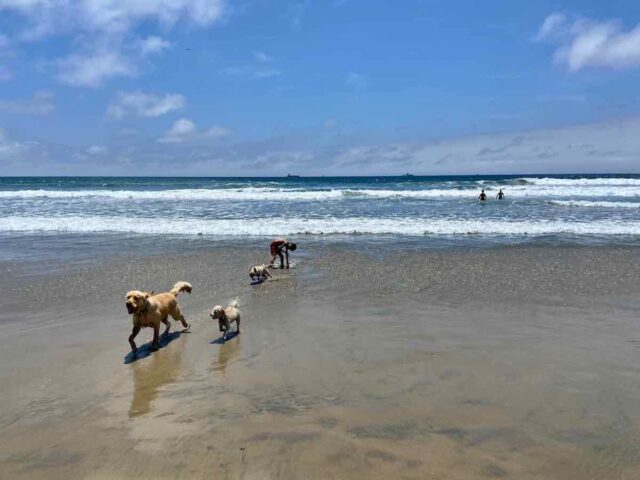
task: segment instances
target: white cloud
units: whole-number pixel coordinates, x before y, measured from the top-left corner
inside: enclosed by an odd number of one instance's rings
[[[554,62],[565,65],[572,73],[588,67],[597,68],[623,69],[640,66],[640,24],[628,31],[624,31],[621,21],[613,20],[601,21],[579,18],[570,22],[563,14],[555,13],[547,16],[534,40],[541,41],[546,40],[559,45],[554,54]]]
[[[21,41],[38,41],[51,36],[69,37],[74,48],[81,45],[80,51],[76,48],[69,54],[54,62],[60,69],[57,76],[59,80],[72,86],[89,87],[98,87],[108,80],[120,76],[133,76],[139,73],[138,63],[146,58],[163,52],[171,45],[168,41],[153,34],[141,40],[135,34],[135,30],[144,26],[145,33],[157,26],[167,33],[176,23],[183,22],[201,27],[207,27],[222,19],[225,9],[225,0],[6,0],[0,0],[0,13],[4,16],[6,11],[16,15],[17,27],[22,30]]]
[[[140,117],[156,117],[161,116],[172,111],[184,108],[186,102],[183,95],[166,93],[162,95],[134,91],[132,92],[119,92],[116,97],[110,104],[107,111],[107,115],[116,119],[121,119],[129,115],[134,115]]]
[[[303,0],[303,1],[295,3],[290,7],[289,14],[291,25],[292,28],[297,30],[301,28],[302,26],[306,11],[310,4],[310,0]]]
[[[12,113],[36,115],[46,115],[54,111],[55,107],[53,94],[45,91],[39,91],[34,93],[32,97],[28,100],[14,99],[10,100],[4,99],[0,99],[0,111],[4,111]]]
[[[73,54],[56,62],[59,69],[58,78],[61,81],[72,86],[88,87],[95,88],[101,86],[104,82],[118,76],[135,76],[136,70],[127,58],[117,51],[109,51],[105,50],[93,53],[85,54]]]
[[[182,118],[175,121],[171,128],[166,132],[164,136],[157,140],[162,143],[179,143],[188,139],[188,137],[197,132],[197,129],[194,122],[186,118]]]
[[[0,0],[0,10],[12,11],[23,16],[29,24],[24,33],[26,37],[33,38],[76,31],[89,32],[97,32],[110,34],[127,32],[143,22],[155,22],[167,27],[171,26],[180,21],[186,21],[201,26],[207,26],[221,19],[224,13],[224,0],[48,0]]]
[[[264,78],[276,77],[282,74],[281,70],[277,69],[270,65],[274,62],[274,58],[261,51],[255,51],[253,55],[255,62],[249,64],[239,65],[227,67],[221,70],[221,73],[232,76],[239,76],[259,79]]]
[[[640,156],[640,117],[592,124],[518,132],[445,138],[423,142],[362,145],[345,149],[333,155],[332,170],[350,174],[396,174],[401,171],[429,174],[500,174],[506,171],[515,173],[618,172],[637,172],[639,167],[637,161]]]
[[[254,57],[258,62],[265,63],[269,63],[273,61],[273,57],[272,57],[261,51],[258,51],[254,52]]]
[[[565,14],[556,12],[551,14],[547,16],[541,25],[537,34],[534,38],[535,41],[542,41],[546,40],[562,31],[566,25],[567,18]]]
[[[216,139],[224,138],[229,136],[233,132],[229,128],[219,125],[214,125],[208,129],[205,133],[206,136]]]
[[[347,84],[351,87],[355,89],[362,89],[367,87],[369,83],[369,79],[367,76],[354,72],[352,72],[347,75],[345,80]]]
[[[616,172],[640,173],[640,116],[591,124],[567,126],[560,128],[446,138],[409,142],[379,142],[363,143],[360,136],[341,136],[334,144],[318,141],[318,131],[270,138],[258,141],[232,143],[212,141],[189,120],[171,131],[186,138],[184,142],[176,142],[169,148],[163,143],[145,143],[109,146],[107,163],[103,155],[91,155],[86,149],[55,144],[19,141],[9,138],[6,132],[0,129],[0,175],[32,175],[34,169],[43,174],[121,175],[130,173],[132,169],[160,169],[168,175],[210,175],[221,170],[230,175],[240,175],[249,171],[279,175],[293,171],[311,175],[389,175],[410,172],[416,174],[500,174],[507,171],[515,174],[542,173],[583,173]],[[177,155],[190,161],[178,164],[174,161]]]
[[[239,76],[259,79],[264,78],[276,77],[282,74],[280,70],[273,68],[259,68],[252,66],[239,66],[235,67],[228,67],[222,70],[222,74],[233,76]]]
[[[136,129],[130,128],[123,128],[117,133],[121,136],[126,137],[132,137],[136,135],[137,135],[138,131]]]
[[[150,36],[140,41],[140,51],[143,56],[147,56],[161,53],[170,47],[170,42],[156,36]]]
[[[206,138],[219,139],[227,137],[232,133],[230,129],[221,125],[215,125],[203,131],[199,130],[193,121],[185,118],[180,119],[175,121],[168,131],[161,137],[157,141],[160,143],[181,143],[186,141]]]
[[[277,76],[281,75],[281,71],[277,69],[269,69],[265,70],[259,70],[254,72],[253,75],[256,78],[268,78]]]
[[[31,144],[18,142],[11,139],[5,129],[0,128],[0,159],[13,160],[17,156],[29,150]]]
[[[122,45],[119,39],[107,39],[96,47],[90,45],[86,51],[70,55],[54,62],[58,69],[58,79],[64,83],[74,86],[96,88],[102,86],[106,81],[118,77],[136,77],[140,72],[140,65],[146,62],[147,58],[161,53],[170,47],[170,43],[157,36],[151,36],[134,41],[129,45]]]
[[[95,145],[88,147],[85,151],[88,155],[95,156],[100,156],[105,154],[108,153],[109,149],[105,146],[101,145]]]

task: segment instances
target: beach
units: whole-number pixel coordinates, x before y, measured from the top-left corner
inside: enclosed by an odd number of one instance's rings
[[[148,0],[0,0],[0,480],[640,480],[640,0],[547,2],[320,1]]]
[[[249,286],[248,267],[265,261],[265,248],[221,242],[184,252],[174,251],[99,256],[86,262],[92,248],[77,246],[77,260],[38,270],[31,262],[2,260],[0,357],[1,409],[0,463],[3,479],[78,478],[98,479],[143,478],[315,479],[404,478],[633,479],[640,467],[639,281],[640,249],[627,245],[506,245],[472,248],[364,247],[353,241],[301,245],[291,271],[276,271],[273,280],[256,287]],[[133,362],[127,341],[132,322],[124,307],[124,293],[133,288],[166,292],[178,280],[191,281],[195,291],[178,299],[192,331],[180,334],[177,322],[157,353],[143,353]],[[208,316],[211,307],[238,297],[241,305],[243,334],[221,343],[217,326]],[[148,328],[137,339],[140,346],[152,340]]]

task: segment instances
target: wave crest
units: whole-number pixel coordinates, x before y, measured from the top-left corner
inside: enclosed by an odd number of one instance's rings
[[[218,219],[214,220],[198,219],[123,218],[119,217],[39,217],[13,216],[0,218],[0,232],[111,233],[149,234],[170,235],[252,236],[265,237],[308,234],[313,235],[339,234],[348,235],[358,234],[419,236],[428,235],[467,235],[471,234],[504,236],[509,235],[528,235],[537,236],[555,234],[611,236],[616,235],[640,235],[640,221],[595,221],[589,222],[473,220],[436,220],[409,218],[375,218],[361,217],[339,218],[299,218],[231,219]]]

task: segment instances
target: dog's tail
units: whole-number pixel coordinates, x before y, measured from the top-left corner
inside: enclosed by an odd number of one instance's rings
[[[177,295],[181,292],[186,292],[190,294],[192,291],[192,287],[190,283],[182,281],[180,281],[175,284],[171,290],[170,293]]]
[[[229,306],[238,309],[239,307],[239,301],[237,298],[231,301],[230,300]]]

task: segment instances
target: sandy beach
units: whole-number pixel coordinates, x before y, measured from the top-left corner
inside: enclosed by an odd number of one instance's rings
[[[14,262],[1,264],[0,399],[0,477],[10,479],[75,478],[90,479],[151,478],[302,479],[400,478],[435,479],[515,478],[520,479],[634,479],[640,470],[640,335],[638,331],[640,250],[633,247],[561,247],[527,246],[474,249],[359,250],[355,244],[300,249],[294,268],[257,287],[249,287],[248,266],[265,261],[262,249],[214,247],[201,252],[98,260],[74,269],[35,273]],[[191,333],[179,334],[178,323],[157,353],[143,353],[133,362],[127,342],[131,321],[124,307],[124,292],[133,288],[166,292],[179,279],[193,283],[194,293],[180,297],[183,312],[192,325]],[[244,333],[221,344],[216,325],[206,316],[212,306],[239,297]],[[139,346],[152,340],[150,329],[139,335]]]

